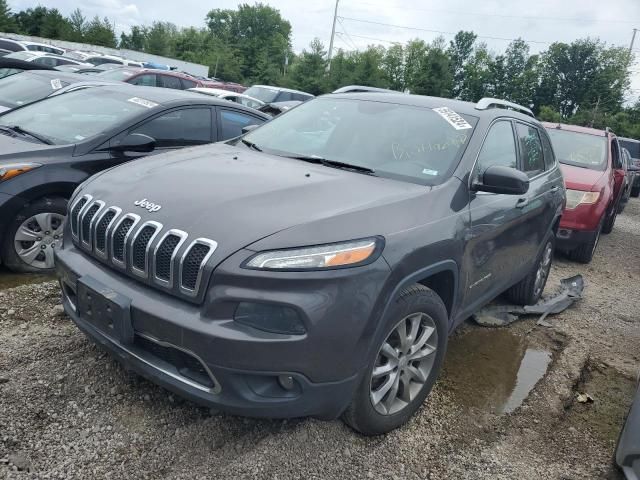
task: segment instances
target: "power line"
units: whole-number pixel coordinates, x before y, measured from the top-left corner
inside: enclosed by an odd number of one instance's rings
[[[402,42],[395,41],[391,41],[386,39],[382,39],[374,37],[352,34],[349,36],[353,37],[365,39],[370,40],[378,41],[386,43],[395,44],[401,44]]]
[[[336,34],[338,37],[349,49],[358,50],[358,48],[353,41],[354,40],[348,39],[348,38],[343,32],[337,31],[336,30]]]
[[[341,26],[344,33],[349,39],[352,43],[355,49],[357,50],[357,47],[355,43],[347,31],[341,18],[338,18],[338,20]]]
[[[451,35],[455,36],[458,32],[453,32],[434,30],[416,27],[405,26],[373,21],[341,16],[340,19],[363,23],[378,25],[396,28],[433,33],[444,35]],[[509,41],[517,40],[512,38],[497,37],[477,35],[477,38],[492,40]],[[533,40],[527,40],[521,39],[526,43],[532,43],[549,45],[554,42],[549,42]]]
[[[516,15],[509,15],[488,13],[455,11],[447,10],[408,7],[397,5],[390,5],[386,4],[385,8],[393,8],[397,9],[449,14],[454,15],[482,16],[489,17],[535,20],[564,21],[575,21],[601,23],[613,23],[636,24],[640,23],[640,21],[624,20],[607,20],[590,18],[568,17],[552,17],[538,16]],[[355,2],[350,2],[350,4],[356,4],[381,8],[380,5],[357,1]]]

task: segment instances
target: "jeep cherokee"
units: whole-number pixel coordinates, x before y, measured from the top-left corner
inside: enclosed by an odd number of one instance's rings
[[[343,418],[356,430],[369,435],[386,432],[406,422],[425,400],[441,368],[449,333],[471,314],[506,290],[513,301],[526,304],[538,301],[550,270],[555,234],[564,204],[564,183],[545,130],[526,108],[489,98],[475,104],[438,98],[377,92],[328,95],[314,99],[232,141],[168,153],[103,172],[79,186],[70,204],[63,248],[57,251],[56,269],[62,286],[64,308],[81,330],[125,364],[159,384],[196,401],[231,413],[249,416]]]

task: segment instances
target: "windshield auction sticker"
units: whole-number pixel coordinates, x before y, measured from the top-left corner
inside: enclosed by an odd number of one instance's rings
[[[127,100],[130,102],[143,106],[147,108],[152,108],[158,105],[157,103],[141,98],[137,97],[133,97]]]
[[[52,79],[50,82],[53,90],[57,90],[62,88],[62,84],[60,79]]]
[[[447,107],[439,107],[432,110],[440,115],[440,116],[457,130],[471,129],[472,127],[464,118],[457,113],[451,109]]]

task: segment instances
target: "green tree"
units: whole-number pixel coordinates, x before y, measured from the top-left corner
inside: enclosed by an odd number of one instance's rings
[[[5,32],[10,33],[15,31],[17,27],[14,17],[11,12],[11,10],[6,0],[0,0],[0,32]]]
[[[469,31],[459,31],[450,43],[447,53],[450,59],[450,67],[452,79],[452,90],[451,95],[455,98],[460,97],[464,88],[465,72],[465,66],[470,59],[474,50],[474,45],[478,35]]]
[[[482,43],[476,46],[472,55],[463,67],[463,81],[460,94],[460,98],[467,101],[476,102],[482,98],[488,96],[493,88],[493,73],[492,66],[494,60],[487,48],[486,44]]]
[[[405,86],[411,93],[415,93],[421,80],[421,76],[426,66],[426,59],[428,47],[423,40],[415,39],[408,42],[405,48],[405,71],[404,76],[405,82]]]
[[[107,17],[102,20],[96,15],[86,26],[84,38],[85,42],[90,44],[114,48],[117,46],[117,42],[114,29]]]
[[[87,25],[86,19],[79,8],[76,8],[70,15],[68,20],[70,27],[69,40],[73,41],[80,42],[84,39],[85,32]]]
[[[391,89],[401,91],[405,90],[405,54],[404,47],[400,44],[394,44],[386,50],[382,59],[382,63],[381,67],[383,71],[386,82]]]
[[[130,33],[128,35],[123,32],[121,34],[119,47],[121,48],[139,51],[145,51],[146,47],[147,35],[147,29],[144,27],[136,26],[132,26]]]
[[[419,74],[413,86],[413,93],[425,95],[444,97],[450,97],[453,83],[453,76],[451,72],[450,59],[444,48],[444,38],[438,38],[427,49]]]
[[[295,87],[299,89],[316,95],[325,93],[327,88],[327,81],[325,77],[327,65],[326,52],[323,45],[317,37],[310,43],[309,50],[303,50],[296,62],[292,67],[290,80]]]

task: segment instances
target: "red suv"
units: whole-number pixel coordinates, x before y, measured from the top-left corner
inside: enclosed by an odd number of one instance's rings
[[[215,82],[202,80],[180,72],[165,70],[149,69],[133,67],[124,67],[111,69],[97,75],[99,77],[103,79],[122,81],[128,83],[136,85],[169,88],[183,90],[199,87],[212,87],[220,88],[220,82]]]
[[[589,263],[593,256],[601,233],[607,234],[612,231],[618,211],[619,204],[627,182],[622,162],[621,151],[617,138],[611,131],[561,124],[545,123],[564,176],[566,189],[566,204],[557,235],[557,248],[568,252],[570,258],[582,263]]]

